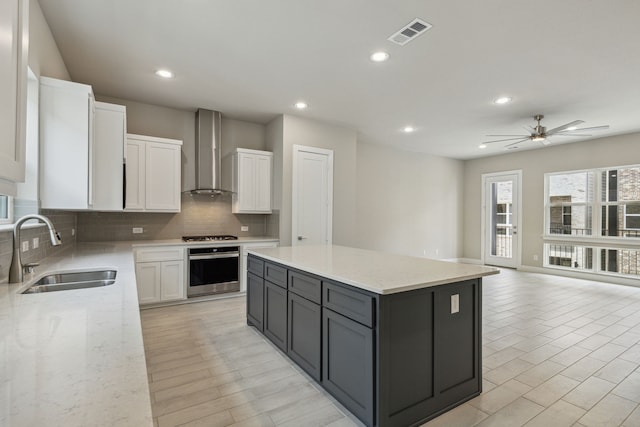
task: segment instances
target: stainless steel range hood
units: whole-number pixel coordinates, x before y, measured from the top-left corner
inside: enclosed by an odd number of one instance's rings
[[[196,131],[195,136],[195,156],[196,188],[190,193],[203,194],[219,194],[230,193],[230,190],[221,188],[221,113],[214,111],[203,109],[198,109],[195,118]]]

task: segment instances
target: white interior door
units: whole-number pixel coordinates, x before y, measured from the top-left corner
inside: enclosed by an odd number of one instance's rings
[[[333,173],[333,151],[311,147],[293,145],[292,215],[292,245],[307,245],[332,244],[332,227]]]
[[[514,268],[519,267],[521,246],[519,237],[520,209],[521,202],[520,191],[521,171],[507,173],[483,175],[483,229],[484,244],[483,251],[483,260],[485,264]]]

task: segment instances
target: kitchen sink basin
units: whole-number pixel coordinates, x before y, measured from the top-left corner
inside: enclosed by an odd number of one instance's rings
[[[51,274],[43,277],[30,286],[30,287],[21,293],[25,294],[48,292],[65,290],[89,288],[105,286],[113,284],[116,278],[117,270],[101,270],[99,271],[83,271]]]

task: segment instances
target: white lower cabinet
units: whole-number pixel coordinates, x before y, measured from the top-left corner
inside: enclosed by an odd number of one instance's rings
[[[186,298],[185,274],[184,248],[166,248],[158,247],[151,249],[137,249],[135,253],[136,263],[136,276],[139,304],[141,305],[171,301],[182,300]]]

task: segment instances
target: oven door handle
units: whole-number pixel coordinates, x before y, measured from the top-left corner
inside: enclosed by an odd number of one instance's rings
[[[239,253],[235,252],[237,253],[231,253],[213,254],[193,255],[189,255],[189,260],[202,260],[213,259],[234,258],[239,258]]]

